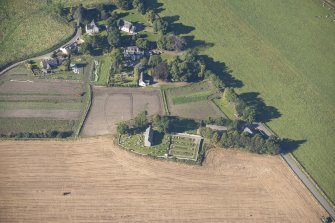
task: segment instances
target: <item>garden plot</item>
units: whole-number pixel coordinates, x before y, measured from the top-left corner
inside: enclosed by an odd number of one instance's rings
[[[205,81],[181,87],[171,88],[164,90],[166,98],[168,109],[171,115],[187,118],[200,119],[208,119],[208,117],[218,118],[224,116],[224,115],[216,105],[210,100],[211,96],[216,93],[215,87],[208,81]]]
[[[4,74],[0,79],[0,124],[3,128],[0,128],[0,134],[7,135],[11,133],[27,132],[34,133],[40,133],[53,130],[62,131],[70,131],[74,132],[78,126],[78,121],[82,115],[84,106],[87,102],[87,94],[85,86],[82,82],[76,81],[46,80],[42,80],[35,77],[23,66],[18,66]]]
[[[92,107],[89,113],[82,132],[82,136],[90,136],[110,134],[115,133],[117,123],[123,120],[128,120],[133,118],[140,112],[146,110],[149,115],[156,114],[163,114],[159,90],[149,90],[130,88],[117,88],[93,87],[93,98]]]
[[[171,155],[177,158],[178,159],[186,159],[195,161],[197,160],[199,151],[201,147],[202,141],[202,137],[195,135],[184,134],[178,133],[179,134],[172,135],[171,138],[171,142],[170,146],[169,155]]]

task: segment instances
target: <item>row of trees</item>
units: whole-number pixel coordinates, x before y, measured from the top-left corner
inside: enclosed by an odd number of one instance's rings
[[[255,121],[256,115],[256,111],[254,107],[255,106],[249,105],[243,100],[239,97],[237,93],[236,94],[233,88],[226,88],[224,91],[223,96],[227,101],[234,104],[237,113],[241,118],[249,123],[251,123]]]
[[[120,134],[131,134],[135,132],[143,131],[148,125],[147,111],[142,111],[144,112],[141,112],[132,120],[128,122],[122,122],[118,123],[117,128],[117,132]]]
[[[51,130],[49,131],[37,133],[33,132],[20,132],[16,133],[0,134],[0,138],[67,138],[73,135],[73,132],[71,131],[57,131],[53,130],[52,132]]]
[[[204,138],[210,139],[211,143],[212,143],[221,147],[230,148],[241,148],[254,153],[263,154],[270,154],[274,155],[279,153],[280,146],[280,142],[277,138],[272,136],[266,139],[264,139],[258,135],[251,136],[245,133],[241,133],[233,129],[223,132],[215,131],[209,128],[201,128],[200,133]]]

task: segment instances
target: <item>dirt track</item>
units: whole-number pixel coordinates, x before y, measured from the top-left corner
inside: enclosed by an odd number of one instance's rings
[[[210,153],[203,167],[192,166],[143,158],[116,148],[108,138],[84,139],[75,142],[35,141],[0,141],[0,222],[157,222],[161,220],[165,222],[297,222],[319,222],[319,218],[324,212],[311,197],[306,190],[283,163],[279,157],[267,157],[232,151],[219,150]],[[63,196],[63,192],[72,192],[67,196]]]

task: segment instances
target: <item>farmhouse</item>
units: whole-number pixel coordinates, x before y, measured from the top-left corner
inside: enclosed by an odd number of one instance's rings
[[[45,59],[41,61],[41,67],[46,70],[50,70],[51,69],[56,68],[62,63],[63,59],[62,57],[57,57],[55,58]]]
[[[92,35],[99,32],[99,28],[95,23],[93,19],[92,22],[90,24],[86,24],[85,29],[85,30],[88,35]]]
[[[153,139],[153,130],[151,126],[149,126],[146,130],[144,134],[144,144],[146,147],[150,147],[152,145]]]
[[[120,20],[119,27],[120,30],[126,32],[130,34],[136,34],[136,26],[130,22],[124,20]]]
[[[144,51],[141,51],[138,47],[134,46],[130,46],[126,48],[125,48],[123,53],[125,58],[128,59],[130,59],[134,61],[135,60],[141,59],[144,55]]]

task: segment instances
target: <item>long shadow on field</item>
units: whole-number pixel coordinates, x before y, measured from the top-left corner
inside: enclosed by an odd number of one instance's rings
[[[232,71],[232,70],[229,69],[224,62],[216,61],[212,58],[206,55],[202,55],[201,57],[204,61],[207,67],[220,77],[226,87],[239,88],[243,87],[244,86],[242,81],[238,80],[231,75]]]
[[[163,7],[163,4],[158,2],[157,0],[144,0],[144,2],[148,10],[152,10],[156,13],[158,14],[159,13],[165,10]]]
[[[243,93],[239,95],[248,105],[253,106],[255,107],[256,113],[256,121],[261,122],[268,122],[272,120],[273,119],[281,117],[281,113],[278,110],[278,109],[272,106],[267,106],[262,98],[260,98],[260,94],[257,92],[250,92],[246,93]]]
[[[299,146],[306,142],[308,140],[294,140],[285,138],[281,140],[280,147],[280,152],[286,154],[294,151],[299,148]]]
[[[183,25],[182,23],[178,22],[180,18],[180,16],[176,15],[174,16],[166,16],[162,18],[169,23],[169,32],[173,32],[175,35],[186,34],[187,34],[194,30],[195,28],[191,26]]]
[[[158,145],[162,143],[164,135],[165,134],[157,131],[154,131],[153,144],[154,145]]]
[[[173,129],[174,132],[184,132],[198,129],[199,127],[199,123],[192,119],[182,118],[181,118],[174,116],[170,116],[170,129]]]

